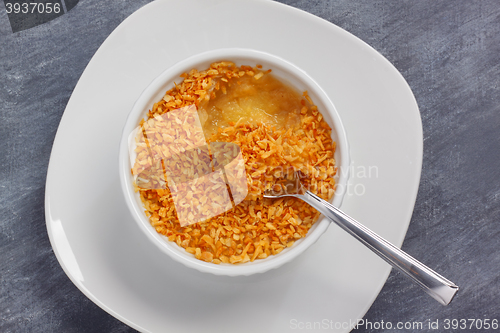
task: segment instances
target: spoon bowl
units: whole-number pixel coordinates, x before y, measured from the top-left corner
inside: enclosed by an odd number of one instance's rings
[[[271,198],[294,197],[303,200],[316,209],[333,222],[360,241],[371,250],[399,271],[409,278],[431,296],[443,305],[447,305],[451,302],[459,287],[412,257],[389,242],[328,202],[319,197],[304,187],[300,181],[300,175],[297,172],[292,179],[285,179],[274,186],[265,192],[264,198]]]

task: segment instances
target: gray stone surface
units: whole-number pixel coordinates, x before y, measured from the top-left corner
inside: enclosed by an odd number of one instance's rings
[[[442,307],[394,271],[364,319],[373,322],[424,322],[449,319],[500,319],[500,186],[500,3],[496,1],[383,1],[329,1],[285,0],[287,4],[308,11],[341,27],[367,42],[395,65],[411,86],[420,108],[424,134],[424,156],[421,182],[413,217],[402,248],[460,285],[462,289],[449,307]],[[0,332],[131,332],[135,331],[92,304],[69,280],[57,262],[48,240],[44,217],[44,189],[48,162],[56,130],[68,99],[85,67],[98,47],[120,22],[149,1],[145,0],[83,0],[70,12],[48,23],[12,34],[3,3],[0,3],[0,188]],[[358,332],[390,332],[383,329],[359,329]],[[410,330],[405,331],[426,332],[431,330]]]

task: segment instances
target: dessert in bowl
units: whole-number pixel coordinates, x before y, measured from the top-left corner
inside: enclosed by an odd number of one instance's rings
[[[347,140],[340,118],[328,96],[307,73],[281,58],[260,51],[244,49],[220,49],[199,54],[180,62],[159,75],[144,91],[136,102],[125,124],[120,145],[120,180],[127,204],[135,220],[150,240],[171,257],[189,267],[219,275],[249,275],[278,267],[296,257],[316,241],[327,228],[330,223],[305,203],[292,198],[275,200],[262,198],[263,193],[278,180],[299,172],[303,177],[302,181],[310,190],[340,207],[347,181],[349,161]]]

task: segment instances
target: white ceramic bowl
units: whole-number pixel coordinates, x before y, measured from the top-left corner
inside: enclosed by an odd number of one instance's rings
[[[162,251],[175,260],[199,271],[228,276],[249,275],[256,273],[261,273],[280,266],[290,261],[306,250],[310,246],[325,232],[330,223],[326,218],[322,217],[312,226],[306,237],[295,242],[293,246],[284,250],[277,255],[242,264],[218,264],[209,263],[199,260],[173,242],[169,242],[166,237],[156,232],[145,215],[143,206],[138,194],[134,192],[128,146],[128,137],[146,115],[147,111],[164,96],[165,92],[174,86],[174,81],[179,82],[181,74],[195,68],[199,70],[205,70],[214,62],[225,60],[231,61],[238,65],[248,65],[253,67],[257,64],[262,65],[264,69],[272,69],[272,73],[301,92],[306,90],[332,129],[332,138],[337,144],[335,158],[338,166],[342,172],[338,172],[337,189],[332,202],[336,207],[340,207],[347,184],[349,165],[349,154],[346,134],[340,118],[333,104],[327,95],[307,73],[284,59],[270,54],[254,50],[239,49],[222,49],[210,51],[193,56],[178,63],[162,73],[144,90],[134,105],[127,119],[121,138],[119,158],[119,167],[120,181],[127,205],[140,228],[150,240]],[[144,237],[139,233],[136,237]]]

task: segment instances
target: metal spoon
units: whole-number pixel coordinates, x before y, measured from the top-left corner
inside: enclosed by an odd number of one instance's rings
[[[313,207],[350,234],[359,240],[370,249],[398,270],[408,277],[431,296],[443,305],[447,305],[451,302],[459,287],[401,250],[366,227],[331,204],[305,189],[303,185],[298,181],[299,177],[296,177],[294,183],[281,184],[280,189],[276,191],[276,187],[265,192],[264,197],[269,198],[294,197],[301,199]],[[291,187],[291,191],[287,190]]]

